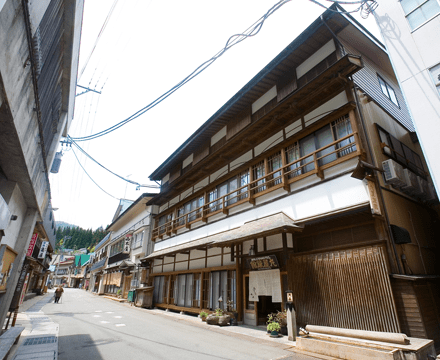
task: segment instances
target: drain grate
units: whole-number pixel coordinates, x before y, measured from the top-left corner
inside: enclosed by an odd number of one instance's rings
[[[44,344],[55,343],[57,340],[56,336],[49,336],[45,337],[38,337],[30,338],[26,339],[23,345],[23,346],[34,345],[40,345]]]

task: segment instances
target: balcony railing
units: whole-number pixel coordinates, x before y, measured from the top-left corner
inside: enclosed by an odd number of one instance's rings
[[[283,187],[283,189],[290,192],[290,184],[313,175],[317,175],[322,179],[324,170],[355,157],[361,155],[358,133],[354,132],[323,147],[313,152],[295,160],[233,191],[207,203],[185,214],[176,216],[176,218],[155,227],[152,233],[152,240],[160,238],[164,235],[170,235],[183,227],[190,228],[191,224],[200,221],[206,222],[208,217],[221,213],[228,214],[228,210],[233,207],[248,202],[254,204],[256,198]]]

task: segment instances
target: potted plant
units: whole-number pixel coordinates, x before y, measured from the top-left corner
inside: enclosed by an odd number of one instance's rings
[[[287,335],[287,310],[285,310],[281,312],[278,311],[275,317],[275,320],[280,324],[281,330],[282,331],[280,331],[282,335]]]
[[[122,297],[121,293],[122,295],[122,290],[120,289],[116,291],[118,292],[116,293],[118,298],[121,298]]]
[[[269,322],[267,326],[267,331],[270,332],[270,336],[273,337],[278,337],[278,333],[280,332],[281,328],[280,324],[278,322],[274,321],[270,322]]]
[[[209,314],[207,312],[203,311],[201,311],[199,315],[202,321],[205,322],[207,317],[208,317]]]

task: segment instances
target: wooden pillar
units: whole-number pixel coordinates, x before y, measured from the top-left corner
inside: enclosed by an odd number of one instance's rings
[[[242,267],[243,265],[241,261],[240,263],[240,256],[238,256],[242,254],[242,244],[237,244],[236,247],[236,252],[237,256],[235,257],[236,261],[236,294],[237,298],[236,309],[238,313],[238,321],[243,321],[244,316],[243,315],[245,304],[243,300],[243,276]]]

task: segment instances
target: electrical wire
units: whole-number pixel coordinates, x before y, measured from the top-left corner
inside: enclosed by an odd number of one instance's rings
[[[88,141],[103,136],[116,130],[139,117],[162,102],[181,87],[190,81],[204,71],[229,49],[248,38],[258,34],[267,18],[284,5],[293,0],[281,0],[273,6],[258,20],[241,34],[235,34],[229,37],[224,47],[211,58],[200,65],[187,76],[173,87],[146,106],[122,121],[106,129],[91,135],[80,137],[71,137],[72,140],[78,141]]]
[[[93,180],[93,179],[88,173],[80,162],[77,156],[75,151],[72,149],[73,152],[78,163],[83,170],[86,174],[92,181],[96,186],[108,195],[115,199],[120,200],[120,199],[112,195],[106,191]]]
[[[87,66],[90,59],[93,54],[100,39],[112,15],[113,11],[117,4],[119,0],[115,0],[111,8],[97,37],[91,52],[88,57],[78,77],[78,81],[80,80]]]
[[[141,184],[137,182],[123,177],[112,171],[106,167],[96,160],[91,156],[83,149],[68,135],[68,138],[76,148],[93,161],[101,167],[115,176],[127,182],[137,186],[138,188],[142,187],[156,189],[160,189],[160,186],[156,185],[151,185]]]

